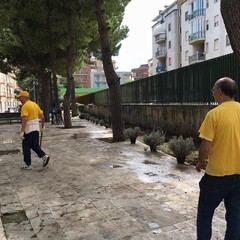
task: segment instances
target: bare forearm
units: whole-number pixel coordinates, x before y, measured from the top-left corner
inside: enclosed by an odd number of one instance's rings
[[[22,117],[22,124],[21,131],[24,132],[26,128],[27,122],[27,118],[26,117]]]
[[[44,116],[42,113],[40,116],[41,126],[43,129],[45,121]]]
[[[202,142],[200,146],[199,151],[198,161],[196,166],[196,170],[198,171],[202,170],[200,169],[204,167],[207,165],[207,159],[211,149],[211,142],[206,140],[202,140]]]

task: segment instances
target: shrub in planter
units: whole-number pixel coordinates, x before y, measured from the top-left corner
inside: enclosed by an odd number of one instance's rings
[[[99,120],[99,125],[102,126],[105,124],[103,119]]]
[[[85,113],[81,113],[79,116],[80,119],[86,119],[86,114]]]
[[[129,138],[131,143],[134,144],[136,143],[136,140],[139,135],[140,131],[140,127],[136,127],[134,128],[128,128],[124,130],[124,136],[126,139]]]
[[[193,140],[190,136],[190,138],[186,138],[184,139],[182,135],[178,137],[176,136],[175,136],[168,142],[169,148],[173,153],[176,158],[177,158],[177,162],[180,164],[184,164],[186,156],[190,154],[194,149],[195,148]]]
[[[163,144],[165,140],[165,136],[163,132],[157,131],[153,131],[149,134],[145,134],[143,137],[143,140],[145,144],[150,146],[150,150],[153,152],[155,152],[157,150],[157,146]]]
[[[80,103],[76,103],[77,107],[77,110],[81,113],[84,111],[85,105]]]

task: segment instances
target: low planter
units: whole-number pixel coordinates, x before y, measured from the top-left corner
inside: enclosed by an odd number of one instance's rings
[[[177,156],[176,159],[177,159],[177,163],[180,164],[184,164],[185,162],[186,156]]]
[[[143,139],[144,143],[150,147],[150,151],[152,152],[156,152],[157,150],[157,146],[163,143],[164,143],[165,139],[165,134],[164,136],[163,132],[157,131],[153,131],[149,134],[145,134],[143,137]]]
[[[136,127],[134,128],[128,128],[124,130],[124,135],[125,139],[128,139],[129,137],[131,144],[135,144],[136,142],[136,140],[139,135],[140,131],[140,127]]]
[[[182,136],[176,137],[178,136],[174,136],[168,143],[169,148],[172,152],[176,158],[178,164],[184,164],[186,156],[190,154],[194,149],[195,148],[194,143],[192,138],[188,138],[184,139]]]

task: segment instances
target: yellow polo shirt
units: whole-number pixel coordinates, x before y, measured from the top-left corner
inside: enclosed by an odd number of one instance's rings
[[[24,103],[21,109],[21,117],[25,116],[29,120],[33,120],[38,119],[41,114],[43,113],[39,106],[35,102],[28,100],[28,101]]]
[[[212,142],[212,147],[208,159],[208,164],[206,169],[206,173],[213,176],[223,176],[236,174],[240,174],[240,103],[233,101],[228,101],[221,104],[215,108],[208,112],[199,130],[200,138],[205,139]]]

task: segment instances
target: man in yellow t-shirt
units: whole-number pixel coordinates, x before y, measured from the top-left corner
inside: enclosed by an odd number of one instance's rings
[[[225,235],[225,240],[229,240],[240,239],[240,103],[234,101],[234,97],[237,92],[237,85],[235,81],[227,77],[217,80],[212,90],[214,99],[220,105],[208,112],[199,130],[200,135],[199,135],[202,140],[199,150],[199,158],[195,169],[200,172],[202,167],[206,167],[206,171],[199,184],[200,188],[200,192],[198,205],[197,226],[197,240],[210,240],[212,232],[211,228],[213,215],[215,210],[223,199],[226,210],[226,215],[227,227]]]
[[[44,116],[42,111],[38,105],[34,102],[29,100],[29,93],[26,91],[22,91],[17,97],[20,101],[22,103],[21,112],[22,124],[20,134],[22,138],[22,144],[24,159],[24,165],[20,168],[28,170],[32,169],[31,162],[31,149],[35,152],[37,153],[38,157],[42,159],[43,163],[43,167],[47,166],[48,162],[49,162],[50,158],[41,148],[39,144],[39,133],[40,129],[39,120],[41,121],[41,131],[43,131],[44,127]]]

